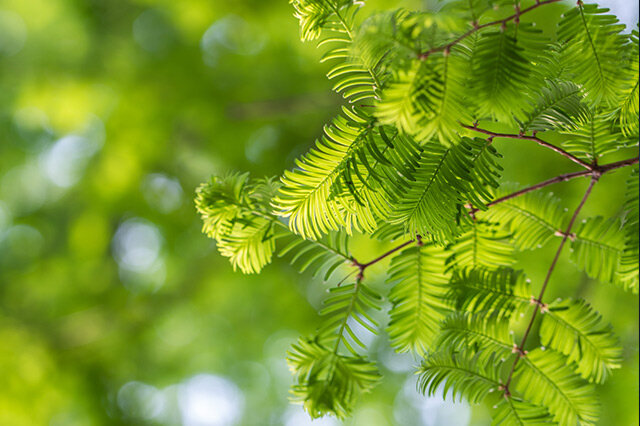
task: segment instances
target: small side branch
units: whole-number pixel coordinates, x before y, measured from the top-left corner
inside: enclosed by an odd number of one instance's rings
[[[373,265],[381,261],[387,257],[407,246],[415,241],[412,239],[401,244],[393,248],[386,252],[369,262],[365,263],[359,263],[356,259],[352,259],[353,265],[360,269],[356,278],[358,282],[362,280],[364,276],[364,272],[368,267]],[[417,239],[420,243],[421,240],[419,235]]]
[[[425,60],[432,54],[438,52],[444,52],[449,51],[452,47],[481,29],[493,26],[504,26],[511,21],[519,21],[521,16],[539,7],[549,4],[558,2],[562,0],[551,0],[541,1],[537,0],[535,4],[522,10],[516,7],[516,13],[503,19],[494,21],[479,25],[477,21],[473,22],[473,28],[452,41],[446,44],[432,48],[419,54],[418,59]]]
[[[564,246],[570,235],[574,224],[579,214],[598,179],[595,175],[591,180],[589,185],[580,203],[574,212],[568,225],[565,231],[562,239],[547,273],[540,292],[537,299],[532,299],[535,306],[534,310],[526,330],[519,346],[517,347],[520,354],[527,354],[524,350],[525,344],[529,335],[538,312],[539,311],[543,312],[546,306],[542,301],[551,276],[554,270]],[[509,390],[514,371],[522,355],[515,358],[509,373],[505,386],[506,394]]]
[[[563,174],[517,191],[502,197],[496,199],[486,205],[488,207],[501,203],[525,194],[559,182],[565,182],[579,177],[592,176],[598,177],[601,175],[623,167],[639,163],[639,159],[636,157],[595,167],[593,172],[590,170]],[[480,209],[467,205],[471,214],[477,213]]]
[[[474,131],[488,135],[491,138],[505,138],[525,140],[536,142],[538,144],[554,151],[577,164],[589,170],[593,170],[595,166],[588,163],[571,154],[563,149],[543,140],[536,136],[535,131],[532,136],[528,136],[523,133],[513,134],[493,132],[486,129],[479,128],[477,125],[470,125],[462,124],[462,127]]]

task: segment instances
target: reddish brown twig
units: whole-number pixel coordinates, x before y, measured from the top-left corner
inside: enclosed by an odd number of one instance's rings
[[[523,133],[515,134],[501,133],[495,132],[480,128],[476,125],[471,125],[461,124],[464,128],[488,135],[493,138],[499,137],[500,138],[507,138],[525,140],[533,141],[540,145],[550,149],[589,170],[593,170],[595,166],[584,161],[576,157],[563,149],[541,139],[537,135],[528,136]]]
[[[544,1],[537,1],[534,5],[522,10],[516,9],[516,13],[503,19],[490,22],[480,25],[476,22],[473,23],[473,28],[458,37],[452,41],[446,44],[432,48],[418,55],[419,59],[424,60],[428,58],[431,54],[442,51],[447,51],[467,37],[484,28],[497,25],[504,26],[509,22],[513,20],[519,20],[522,15],[547,4],[558,2],[562,0],[548,0]]]
[[[517,191],[502,197],[496,199],[486,205],[488,207],[501,203],[525,194],[559,182],[565,182],[579,177],[590,176],[594,176],[594,171],[596,176],[604,174],[620,168],[638,163],[638,157],[611,163],[600,166],[594,167],[595,170],[590,170],[563,174]],[[480,209],[471,206],[467,206],[473,214],[477,213]]]
[[[565,231],[562,239],[547,273],[538,297],[535,301],[535,305],[533,313],[524,334],[520,344],[517,348],[520,354],[527,354],[524,350],[525,344],[529,335],[538,312],[546,306],[542,301],[548,284],[563,248],[569,236],[579,213],[584,205],[598,179],[595,175],[591,180],[587,189],[580,203],[574,212],[570,221]],[[509,391],[509,387],[516,367],[519,361],[524,356],[517,356],[514,361],[504,387],[506,392],[505,393]]]

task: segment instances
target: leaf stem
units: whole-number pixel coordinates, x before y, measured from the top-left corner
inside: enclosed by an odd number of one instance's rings
[[[519,20],[522,15],[544,5],[561,1],[562,0],[547,0],[545,1],[538,1],[533,5],[525,9],[521,10],[518,8],[514,14],[505,18],[480,25],[475,20],[473,24],[473,28],[458,37],[452,41],[446,44],[432,48],[419,54],[418,59],[425,60],[432,54],[437,52],[450,50],[452,47],[471,35],[480,30],[487,27],[499,25],[503,26],[513,20]]]
[[[364,275],[364,271],[370,266],[377,263],[399,250],[400,250],[410,244],[415,240],[411,239],[391,249],[374,259],[366,263],[361,263],[355,259],[352,259],[353,265],[359,268],[359,272],[356,281],[361,281]],[[419,239],[418,237],[418,241],[422,241]]]
[[[495,205],[550,185],[555,183],[568,181],[578,177],[594,175],[594,171],[586,170],[587,171],[576,172],[563,174],[517,191],[502,197],[498,198],[491,202],[485,205],[488,207]],[[639,159],[637,157],[595,167],[595,172],[597,176],[620,168],[638,163]],[[468,205],[470,214],[474,214],[481,209]]]
[[[589,170],[593,170],[595,166],[584,161],[571,154],[563,149],[541,139],[534,134],[532,136],[528,136],[523,133],[515,134],[501,133],[490,131],[486,129],[480,128],[475,124],[471,125],[462,124],[462,127],[474,131],[488,135],[492,138],[498,137],[533,141],[560,154],[561,155]]]
[[[529,335],[538,312],[537,311],[546,309],[546,305],[542,302],[548,283],[558,261],[563,248],[571,233],[572,228],[577,218],[599,177],[594,175],[591,180],[587,189],[578,206],[574,212],[568,225],[544,280],[541,290],[537,299],[532,300],[535,304],[534,310],[526,330],[520,344],[517,348],[520,355],[515,358],[506,382],[504,386],[505,397],[511,396],[509,388],[515,369],[521,357],[526,356],[526,352],[524,350],[524,346]]]

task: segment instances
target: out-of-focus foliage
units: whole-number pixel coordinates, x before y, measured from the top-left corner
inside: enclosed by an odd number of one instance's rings
[[[293,382],[285,361],[287,348],[316,327],[315,313],[328,285],[277,260],[258,276],[243,276],[217,254],[215,245],[204,235],[191,200],[197,184],[232,170],[250,170],[253,176],[270,176],[292,166],[344,102],[324,76],[329,69],[312,45],[298,42],[299,28],[288,2],[272,0],[86,0],[2,0],[0,8],[0,425],[210,424],[303,425],[307,420],[301,408],[289,404],[287,391]],[[368,344],[386,379],[361,401],[349,424],[441,424],[488,423],[490,413],[415,395],[415,380],[405,376],[419,361],[394,353],[383,340],[373,336]],[[637,418],[637,308],[618,287],[598,285],[585,275],[576,282],[571,266],[561,265],[557,271],[558,294],[576,290],[612,323],[623,343],[622,366],[628,374],[614,373],[598,391],[607,414],[600,424],[632,424]],[[564,163],[543,152],[519,146],[520,155],[503,170],[505,180],[532,182],[564,171]],[[613,216],[624,198],[626,175],[621,172],[608,177],[612,191],[595,192],[587,209],[590,215]],[[363,258],[379,254],[386,245],[354,238],[351,249]],[[633,133],[634,88],[628,87],[630,102],[619,112],[621,123]],[[422,1],[371,1],[366,6],[370,11],[392,6],[423,7]],[[571,182],[557,191],[570,201],[580,184]],[[549,260],[537,251],[526,258],[542,268]],[[494,142],[504,156],[515,151],[508,141]],[[530,128],[544,125],[544,118],[532,117]],[[606,368],[594,362],[584,367],[604,373]],[[327,269],[335,264],[335,258],[320,259]],[[384,283],[371,282],[373,290],[386,291]],[[623,253],[630,266],[635,253]],[[229,255],[240,253],[230,241]],[[301,270],[310,257],[296,261]]]

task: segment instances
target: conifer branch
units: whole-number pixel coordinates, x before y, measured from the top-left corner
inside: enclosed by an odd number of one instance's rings
[[[424,60],[428,58],[431,54],[442,51],[447,53],[452,47],[473,34],[484,28],[500,25],[500,26],[504,26],[511,21],[519,22],[521,16],[537,8],[547,4],[556,3],[562,0],[547,0],[543,1],[537,0],[535,4],[525,9],[521,10],[516,5],[516,11],[514,14],[503,19],[494,21],[479,25],[477,21],[473,21],[473,28],[458,37],[452,41],[446,44],[432,48],[418,55],[419,59]]]
[[[462,124],[462,127],[471,130],[488,135],[492,138],[498,137],[533,141],[560,154],[561,155],[589,170],[593,170],[595,166],[584,161],[576,157],[563,149],[543,140],[536,136],[535,132],[529,137],[522,132],[518,134],[499,133],[480,128],[476,124],[472,125],[468,125]]]
[[[543,303],[543,299],[548,283],[558,261],[563,248],[571,233],[572,228],[579,214],[587,199],[591,193],[594,186],[598,180],[598,176],[593,176],[583,197],[573,214],[569,223],[564,233],[561,241],[544,280],[541,290],[537,299],[531,299],[535,306],[533,313],[524,334],[520,344],[517,349],[521,355],[515,358],[506,382],[503,388],[505,397],[509,398],[511,394],[509,388],[516,367],[521,357],[526,356],[526,352],[524,351],[524,347],[531,330],[539,309],[543,313],[547,310],[547,306]]]

